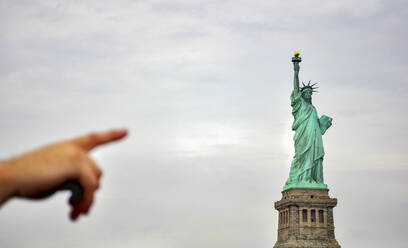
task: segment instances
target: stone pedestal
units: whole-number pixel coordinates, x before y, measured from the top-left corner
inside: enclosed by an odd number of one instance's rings
[[[275,202],[275,209],[279,211],[278,238],[274,248],[341,248],[335,238],[334,228],[333,209],[337,204],[337,199],[328,197],[328,189],[298,188],[293,188],[282,191],[282,200]]]

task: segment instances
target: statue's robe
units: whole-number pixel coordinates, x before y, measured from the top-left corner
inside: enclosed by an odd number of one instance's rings
[[[294,117],[292,128],[295,132],[294,140],[295,142],[295,155],[291,165],[289,177],[285,185],[301,183],[323,183],[323,171],[322,164],[324,155],[324,151],[322,137],[323,130],[320,128],[320,124],[316,109],[312,104],[305,101],[301,95],[301,91],[297,92],[293,91],[290,98],[291,99],[292,113]]]

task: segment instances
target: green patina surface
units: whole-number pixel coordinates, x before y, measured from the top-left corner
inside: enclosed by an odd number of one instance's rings
[[[322,137],[326,131],[332,124],[332,118],[324,115],[319,118],[316,109],[312,103],[312,94],[314,92],[314,85],[307,84],[302,87],[299,86],[299,69],[300,57],[297,56],[292,59],[294,66],[294,88],[290,97],[294,121],[292,125],[292,130],[296,132],[294,137],[295,147],[295,154],[292,162],[288,179],[283,189],[296,188],[328,188],[324,183],[323,176],[323,163],[324,151]]]

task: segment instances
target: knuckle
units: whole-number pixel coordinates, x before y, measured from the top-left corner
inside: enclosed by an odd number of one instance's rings
[[[99,181],[96,181],[93,185],[93,187],[95,190],[99,188],[100,186],[100,185]]]
[[[98,142],[99,138],[98,134],[95,132],[93,132],[89,134],[88,137],[89,141],[93,143]]]
[[[88,186],[89,186],[91,192],[94,191],[99,188],[99,180],[93,178],[89,178],[88,182]]]
[[[96,173],[97,171],[97,176],[100,177],[103,175],[103,171],[99,168],[97,167]]]

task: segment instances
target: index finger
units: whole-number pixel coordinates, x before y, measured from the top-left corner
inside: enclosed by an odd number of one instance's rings
[[[126,136],[128,132],[127,129],[113,129],[108,131],[96,132],[88,134],[73,139],[70,141],[79,146],[87,151],[89,151],[98,146],[118,140],[119,140]]]

